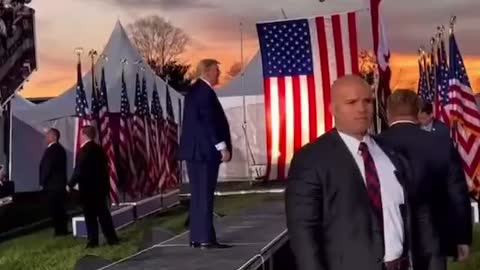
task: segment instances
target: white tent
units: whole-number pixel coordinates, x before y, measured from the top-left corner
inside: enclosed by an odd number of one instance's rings
[[[37,105],[28,104],[23,98],[17,97],[12,102],[11,140],[10,169],[10,177],[15,183],[16,192],[35,191],[39,189],[38,180],[38,165],[45,147],[43,140],[43,132],[46,128],[55,127],[61,131],[61,142],[67,151],[69,165],[72,164],[75,133],[75,109],[76,85],[74,85],[58,97]],[[132,111],[135,92],[135,80],[136,74],[140,67],[144,68],[150,100],[152,94],[154,81],[158,89],[164,113],[166,113],[165,107],[166,91],[166,83],[154,73],[148,65],[144,63],[141,56],[131,43],[122,25],[118,21],[102,54],[107,56],[108,60],[104,62],[102,58],[94,65],[98,81],[100,77],[100,72],[103,63],[105,71],[110,112],[120,112],[121,89],[122,59],[126,59],[127,63],[125,67],[125,77]],[[180,113],[184,97],[176,91],[170,91],[176,120],[179,124]],[[87,98],[90,105],[91,89],[91,70],[83,78]],[[91,68],[89,64],[83,63],[83,70]],[[75,67],[72,65],[72,77],[75,77]],[[142,61],[142,65],[136,65],[136,61]]]
[[[232,138],[233,150],[233,157],[231,162],[221,166],[220,175],[221,180],[235,180],[261,176],[262,173],[261,168],[252,175],[248,165],[265,165],[267,160],[266,153],[265,113],[261,55],[258,51],[246,66],[243,73],[235,77],[226,85],[218,90],[217,94],[229,121]]]

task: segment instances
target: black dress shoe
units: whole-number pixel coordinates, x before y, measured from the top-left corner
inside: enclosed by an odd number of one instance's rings
[[[107,244],[111,246],[118,245],[120,243],[119,239],[113,239],[108,241],[107,240]]]
[[[201,243],[200,246],[201,249],[224,249],[234,247],[231,245],[223,244],[216,242],[212,243]]]

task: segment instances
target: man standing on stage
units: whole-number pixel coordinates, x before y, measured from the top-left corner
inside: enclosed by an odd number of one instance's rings
[[[226,248],[231,246],[218,243],[213,223],[213,216],[214,194],[218,176],[219,167],[221,163],[230,161],[232,147],[229,126],[225,113],[212,87],[218,84],[220,75],[219,62],[213,59],[205,59],[200,61],[197,67],[198,78],[185,97],[184,104],[183,130],[181,136],[178,152],[178,159],[186,161],[188,176],[191,189],[190,212],[190,246],[197,248]]]
[[[56,128],[50,128],[45,135],[46,144],[48,145],[42,157],[39,168],[39,179],[40,185],[47,194],[48,200],[48,205],[51,218],[53,222],[55,236],[62,236],[68,234],[68,220],[65,207],[66,207],[66,192],[65,188],[67,181],[67,169],[66,152],[62,145],[59,143],[60,133]]]
[[[409,263],[409,216],[404,186],[409,177],[407,161],[379,144],[367,133],[373,119],[373,98],[371,89],[361,77],[349,75],[339,79],[332,84],[330,109],[335,119],[335,128],[303,147],[294,155],[287,180],[286,199],[286,212],[289,237],[297,264],[297,269],[308,270],[348,270],[352,269],[379,270],[407,270]]]
[[[100,224],[104,235],[109,245],[114,245],[118,243],[118,239],[113,224],[111,215],[107,204],[110,188],[108,169],[108,160],[103,148],[94,141],[96,136],[96,129],[92,126],[84,126],[81,132],[82,145],[77,155],[74,172],[67,188],[72,189],[75,185],[79,185],[80,200],[83,208],[87,229],[88,239],[87,248],[93,248],[99,245],[98,221]]]

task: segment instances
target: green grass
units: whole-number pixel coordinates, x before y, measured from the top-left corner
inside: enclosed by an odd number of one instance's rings
[[[88,254],[95,255],[111,260],[117,260],[136,253],[139,249],[145,234],[149,232],[152,227],[160,227],[177,234],[185,230],[183,226],[187,214],[184,208],[178,207],[166,213],[139,221],[125,229],[118,231],[122,240],[121,244],[113,247],[105,246],[92,250],[84,250],[86,241],[77,239],[71,237],[53,238],[51,229],[44,230],[8,241],[0,243],[0,270],[67,270],[72,269],[78,259]],[[230,215],[235,214],[247,208],[278,198],[278,195],[244,195],[219,198],[216,201],[216,211],[223,214]],[[464,263],[450,263],[448,270],[480,270],[480,226],[476,225],[474,232],[474,243],[470,260]]]
[[[52,229],[45,230],[4,242],[0,244],[0,269],[11,270],[64,270],[73,269],[77,260],[87,254],[96,255],[111,260],[117,260],[136,253],[139,249],[145,234],[149,232],[151,227],[160,227],[176,234],[180,233],[184,230],[184,224],[187,214],[184,208],[178,207],[170,212],[142,220],[124,229],[119,231],[119,236],[122,240],[121,244],[113,247],[105,246],[92,250],[84,250],[86,240],[75,239],[72,237],[52,238]],[[220,213],[227,215],[235,214],[244,209],[278,198],[278,195],[243,195],[217,198],[215,210]]]
[[[479,270],[480,268],[480,225],[476,225],[474,229],[474,236],[473,245],[471,249],[471,253],[470,258],[469,260],[463,263],[455,262],[451,262],[449,266],[448,270]]]

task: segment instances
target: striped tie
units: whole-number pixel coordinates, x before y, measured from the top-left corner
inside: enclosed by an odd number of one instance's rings
[[[359,150],[362,156],[364,161],[365,171],[365,177],[368,196],[373,210],[379,222],[380,227],[383,231],[383,213],[381,195],[381,191],[379,179],[377,171],[375,165],[374,161],[369,151],[366,143],[360,142]]]

